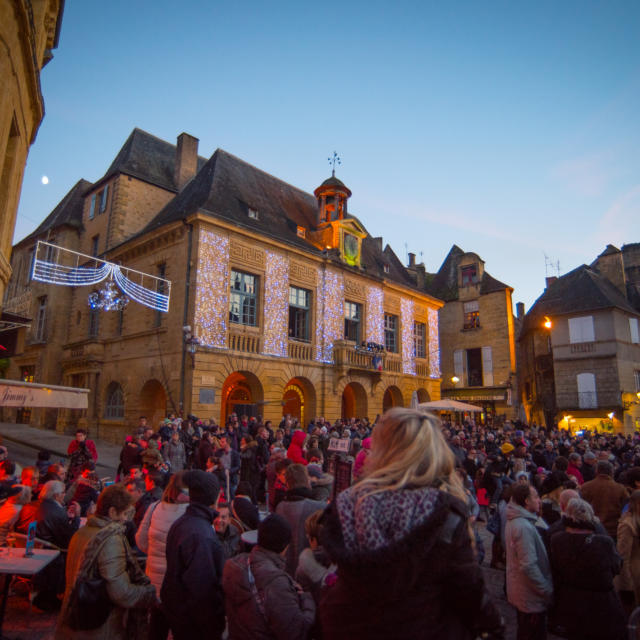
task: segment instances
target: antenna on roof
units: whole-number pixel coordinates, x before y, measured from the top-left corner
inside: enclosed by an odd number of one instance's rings
[[[551,260],[548,255],[544,252],[545,264],[545,276],[550,278],[550,274],[559,277],[560,275],[560,260],[555,261]]]
[[[341,160],[336,151],[334,151],[332,156],[327,159],[329,163],[332,167],[332,177],[335,177],[335,169],[336,163],[341,166]]]

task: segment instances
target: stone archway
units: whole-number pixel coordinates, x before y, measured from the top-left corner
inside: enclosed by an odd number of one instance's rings
[[[404,406],[402,394],[399,388],[394,385],[390,385],[385,391],[383,397],[383,413],[390,409],[394,407],[400,407]]]
[[[367,395],[363,386],[358,382],[350,382],[345,387],[342,394],[342,403],[341,414],[342,418],[349,419],[353,417],[361,418],[367,416]]]
[[[140,393],[140,399],[141,415],[145,415],[149,424],[156,430],[161,421],[166,417],[167,409],[167,394],[162,384],[157,379],[150,379],[143,386]]]
[[[264,395],[262,385],[260,381],[255,374],[247,371],[237,371],[230,374],[226,379],[222,387],[221,398],[221,425],[225,424],[229,415],[234,412],[251,416],[255,416],[262,414],[264,402]]]
[[[425,389],[424,388],[420,388],[416,390],[417,398],[418,403],[429,402],[431,399],[429,392]]]
[[[303,377],[297,377],[290,379],[283,391],[282,408],[282,415],[290,414],[294,418],[298,420],[303,428],[316,416],[316,396],[315,389],[311,381]]]

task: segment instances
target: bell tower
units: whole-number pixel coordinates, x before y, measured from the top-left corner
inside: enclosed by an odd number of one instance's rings
[[[318,213],[317,226],[319,227],[327,223],[345,219],[347,212],[347,200],[353,194],[340,180],[335,177],[335,172],[332,172],[332,176],[323,182],[314,192],[318,202]]]

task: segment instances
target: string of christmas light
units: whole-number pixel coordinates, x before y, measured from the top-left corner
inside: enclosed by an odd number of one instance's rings
[[[73,287],[95,285],[109,277],[111,284],[102,290],[103,297],[110,295],[117,297],[112,290],[113,282],[132,300],[159,311],[168,312],[170,296],[170,281],[93,257],[43,241],[38,241],[35,251],[31,276],[32,280],[53,284]],[[149,278],[157,289],[160,282],[164,283],[165,294],[136,283],[129,277],[133,273],[142,282]],[[100,298],[92,300],[94,304],[98,304]]]
[[[201,344],[225,349],[227,345],[227,323],[229,311],[229,297],[228,292],[230,276],[229,263],[229,238],[201,228],[199,238],[198,265],[196,283],[196,305],[194,321],[195,332]]]
[[[316,325],[316,359],[330,364],[333,360],[333,341],[344,338],[344,282],[342,273],[326,269],[323,273],[319,290],[319,297],[321,301],[319,312],[319,321]]]
[[[127,305],[129,301],[128,297],[120,292],[112,280],[109,280],[100,291],[89,294],[88,299],[88,304],[92,310],[102,310],[106,311],[117,310],[123,310]]]
[[[287,257],[267,250],[266,255],[265,284],[264,289],[264,334],[263,353],[283,357],[288,354],[288,311],[289,289],[289,263]]]
[[[366,341],[375,343],[384,344],[384,321],[383,298],[383,291],[382,287],[371,286],[367,287],[366,332]]]
[[[415,375],[416,371],[413,337],[414,313],[414,303],[413,299],[401,298],[401,336],[403,373],[411,375]]]
[[[429,349],[429,374],[431,378],[441,378],[440,361],[439,339],[438,328],[438,312],[436,309],[428,308],[428,329],[429,333],[428,337]]]

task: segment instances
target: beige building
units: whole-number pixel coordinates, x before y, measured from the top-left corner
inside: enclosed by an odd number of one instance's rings
[[[78,202],[56,218],[52,212],[39,231],[15,246],[14,269],[29,262],[36,238],[89,254],[171,281],[170,310],[165,314],[132,302],[121,312],[91,311],[86,301],[91,288],[57,286],[17,279],[6,302],[15,309],[21,300],[42,323],[34,322],[23,347],[11,360],[10,377],[19,378],[27,367],[36,381],[91,388],[88,411],[64,410],[46,415],[33,413],[35,423],[64,430],[79,424],[90,426],[93,435],[120,440],[142,413],[156,423],[169,411],[223,420],[233,410],[277,420],[289,412],[305,423],[320,415],[332,420],[343,415],[373,418],[387,408],[440,398],[440,379],[437,311],[443,303],[425,291],[424,270],[403,266],[390,248],[368,234],[361,221],[348,212],[349,189],[333,175],[310,195],[219,149],[208,159],[197,157],[198,140],[184,133],[176,146],[135,129],[103,177],[94,183],[79,182],[66,198]],[[199,340],[192,353],[187,349],[191,335]]]
[[[519,340],[521,363],[519,372],[522,401],[529,420],[550,426],[556,423],[561,427],[573,431],[584,429],[633,432],[640,429],[640,242],[623,246],[621,250],[611,245],[589,266],[583,265],[559,278],[549,278],[545,290],[525,316]]]
[[[11,275],[10,260],[12,242],[24,170],[30,146],[34,141],[44,114],[44,104],[40,82],[40,70],[53,58],[52,49],[57,47],[65,0],[0,0],[0,114],[0,301]]]
[[[428,290],[435,296],[446,302],[439,312],[442,382],[442,396],[482,406],[483,410],[483,419],[499,417],[514,418],[517,412],[513,402],[516,371],[514,321],[512,306],[512,288],[492,277],[484,268],[484,261],[475,253],[465,252],[454,244],[438,272],[429,278]]]

